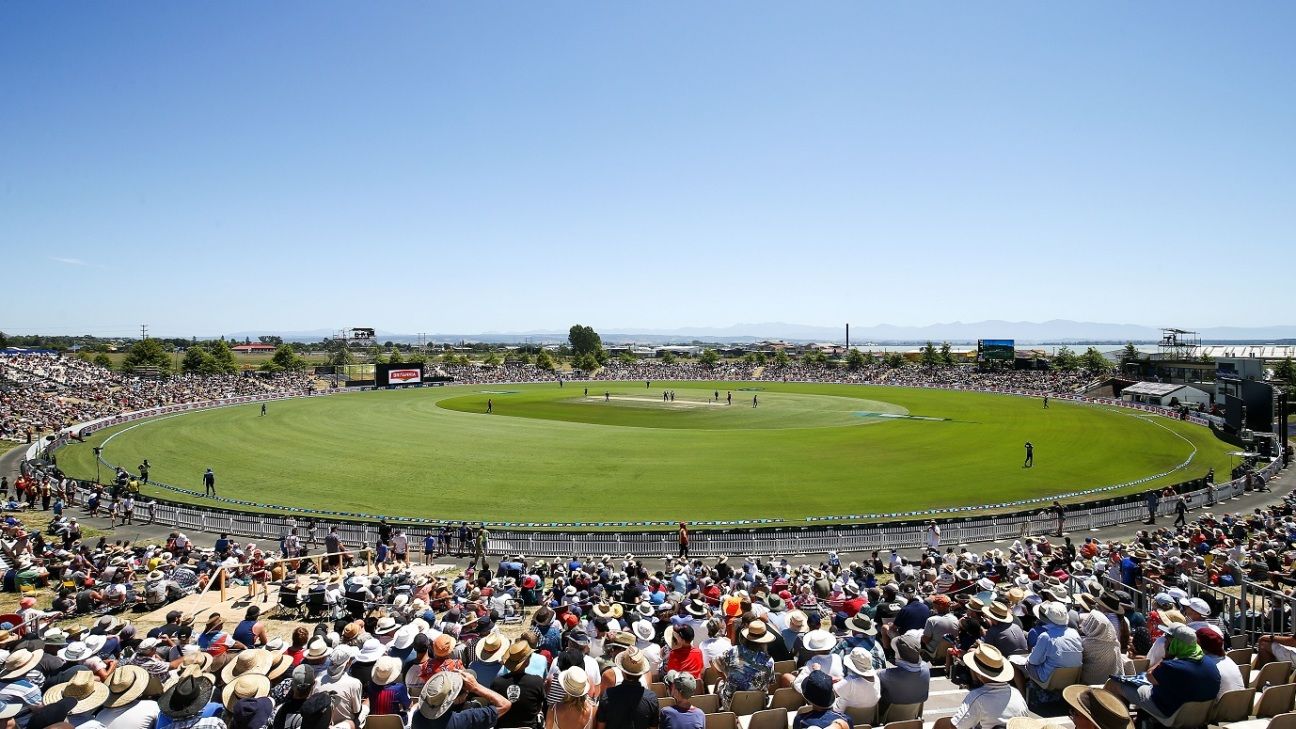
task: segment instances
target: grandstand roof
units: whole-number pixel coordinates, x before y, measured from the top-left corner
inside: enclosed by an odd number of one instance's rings
[[[1122,390],[1122,394],[1134,394],[1155,397],[1163,397],[1182,389],[1194,389],[1182,384],[1147,382],[1140,382],[1136,384],[1126,387]]]

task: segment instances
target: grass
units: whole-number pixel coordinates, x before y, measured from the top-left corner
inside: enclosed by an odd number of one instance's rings
[[[110,429],[59,452],[59,465],[80,477],[94,477],[93,447],[108,441],[104,458],[132,469],[144,458],[151,460],[153,479],[201,491],[201,473],[212,466],[221,495],[269,504],[376,514],[513,521],[593,521],[775,519],[794,521],[810,516],[896,512],[1012,501],[1121,483],[1172,469],[1198,449],[1191,467],[1160,480],[1167,484],[1203,475],[1209,467],[1227,474],[1230,448],[1197,426],[1113,409],[1056,402],[1046,411],[1032,398],[904,388],[762,383],[673,383],[675,403],[662,403],[660,384],[599,382],[584,397],[582,385],[471,386],[357,393],[272,403],[266,418],[255,404],[188,414]],[[1023,442],[1035,444],[1036,467],[1022,469]],[[716,389],[734,394],[734,406],[707,403]],[[493,401],[495,414],[485,415],[487,399]]]

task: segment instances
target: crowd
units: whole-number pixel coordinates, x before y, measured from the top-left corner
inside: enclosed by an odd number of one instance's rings
[[[816,364],[757,365],[740,362],[721,362],[714,366],[688,361],[668,364],[659,360],[643,360],[630,363],[612,360],[590,377],[581,373],[545,371],[532,365],[507,364],[492,367],[480,364],[454,365],[435,364],[431,370],[463,384],[492,384],[565,381],[655,381],[664,380],[791,381],[908,386],[914,387],[929,386],[957,388],[1001,388],[1062,395],[1075,394],[1093,379],[1093,375],[1084,371],[1060,372],[1029,370],[981,370],[970,365],[928,368],[915,364],[894,368],[880,364],[865,365],[857,369]]]
[[[304,374],[253,375],[179,375],[164,379],[148,379],[114,372],[75,357],[43,354],[0,355],[0,439],[29,442],[32,437],[78,423],[131,411],[171,404],[200,402],[229,397],[284,392],[304,392],[314,377]]]
[[[94,729],[324,727],[357,729],[382,722],[423,729],[509,727],[703,727],[707,713],[751,714],[768,703],[799,709],[792,726],[849,728],[863,715],[881,721],[912,716],[929,695],[933,670],[968,688],[960,707],[938,727],[1000,726],[1050,702],[1064,702],[1079,717],[1105,729],[1128,726],[1130,706],[1161,721],[1189,702],[1210,700],[1242,686],[1250,667],[1226,656],[1232,635],[1263,630],[1259,661],[1296,658],[1288,600],[1228,605],[1228,594],[1208,587],[1258,579],[1291,594],[1296,522],[1291,496],[1280,504],[1246,514],[1201,514],[1192,522],[1144,529],[1127,542],[1026,536],[1006,550],[975,551],[941,545],[937,528],[924,551],[907,557],[893,550],[800,563],[783,558],[669,559],[652,565],[631,555],[532,560],[514,553],[451,575],[429,575],[401,531],[380,523],[375,545],[345,545],[331,532],[318,547],[339,559],[312,560],[313,540],[292,529],[279,544],[241,544],[224,536],[204,549],[177,531],[163,544],[86,543],[67,519],[48,535],[28,533],[14,513],[4,523],[5,588],[51,586],[54,597],[47,607],[26,596],[15,621],[0,627],[0,716],[28,729],[64,722]],[[127,620],[135,611],[158,610],[208,584],[222,570],[255,601],[242,615],[169,613],[161,627],[140,632]],[[271,584],[278,586],[280,611],[301,610],[318,625],[282,631],[260,614]],[[373,575],[346,564],[348,552],[364,547],[379,555]],[[455,535],[431,535],[422,547],[428,555],[450,550]]]

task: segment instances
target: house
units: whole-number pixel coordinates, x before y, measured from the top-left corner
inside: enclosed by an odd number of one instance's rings
[[[273,354],[277,348],[276,345],[257,343],[250,343],[236,345],[231,347],[233,352],[243,354]]]
[[[1198,405],[1209,406],[1211,398],[1209,394],[1199,389],[1182,384],[1147,382],[1140,382],[1124,388],[1121,392],[1121,398],[1125,401],[1169,407],[1175,407],[1181,405]]]

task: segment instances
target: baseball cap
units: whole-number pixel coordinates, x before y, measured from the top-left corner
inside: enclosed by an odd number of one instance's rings
[[[295,694],[304,691],[308,692],[313,688],[316,678],[314,670],[312,666],[305,664],[299,664],[293,671],[291,679],[291,689]]]
[[[1181,600],[1180,604],[1188,609],[1192,610],[1205,617],[1209,617],[1211,613],[1210,605],[1203,599],[1199,597],[1193,597],[1185,600]]]
[[[669,671],[665,678],[665,683],[669,686],[675,688],[684,698],[691,698],[695,693],[697,689],[697,682],[693,675],[685,672],[673,671]]]

